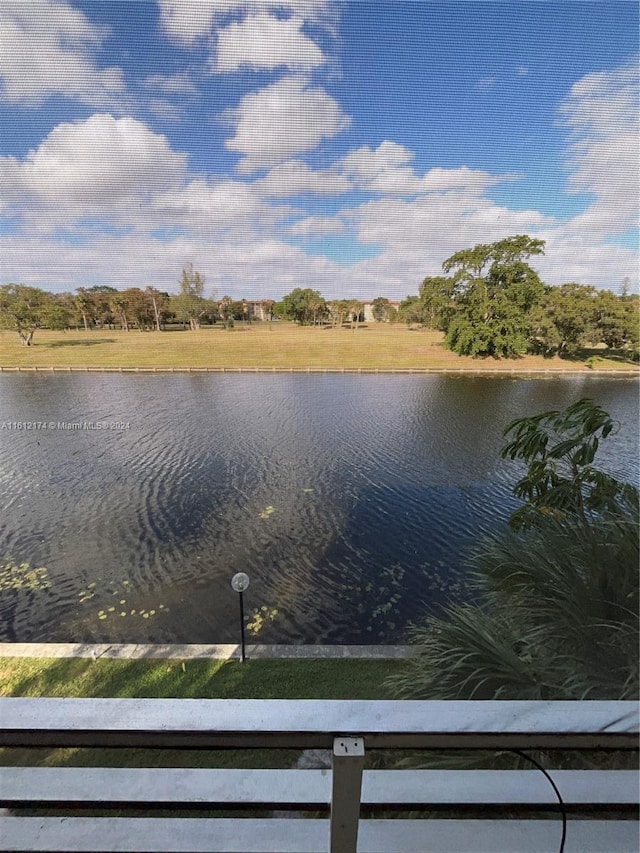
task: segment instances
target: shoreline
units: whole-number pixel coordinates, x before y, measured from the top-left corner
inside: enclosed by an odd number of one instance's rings
[[[205,659],[230,660],[241,658],[241,650],[239,644],[179,644],[37,643],[20,643],[0,642],[0,658],[10,658],[91,659],[95,661],[100,659],[137,660]],[[293,660],[312,659],[403,659],[412,655],[411,647],[406,645],[372,645],[246,644],[246,655],[248,659],[289,659]]]
[[[549,376],[578,375],[619,376],[640,378],[640,368],[612,368],[604,369],[583,367],[567,368],[562,367],[534,368],[497,367],[493,365],[489,367],[463,367],[459,368],[445,367],[412,367],[396,368],[348,367],[342,368],[324,367],[182,367],[142,366],[138,367],[94,366],[0,366],[0,373],[148,373],[152,374],[179,373],[312,374],[398,375],[425,375],[430,374],[465,375]]]

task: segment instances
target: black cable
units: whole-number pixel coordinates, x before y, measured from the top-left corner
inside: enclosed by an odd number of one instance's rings
[[[513,749],[509,751],[532,763],[538,769],[543,773],[551,785],[556,795],[560,808],[562,820],[562,832],[560,845],[558,853],[564,853],[567,831],[567,815],[564,802],[559,790],[550,774],[538,761],[527,754],[519,750]]]

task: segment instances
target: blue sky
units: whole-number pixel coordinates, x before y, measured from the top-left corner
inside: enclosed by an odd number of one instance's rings
[[[326,297],[399,298],[416,291],[425,275],[438,274],[443,260],[461,248],[523,232],[546,240],[547,251],[535,264],[549,284],[577,281],[617,290],[625,276],[638,288],[638,5],[634,2],[332,2],[328,0],[154,0],[134,2],[89,2],[77,0],[2,0],[0,7],[0,164],[1,180],[0,283],[19,282],[61,291],[99,284],[177,289],[181,268],[190,261],[204,274],[211,294],[275,299],[297,286],[318,288]]]

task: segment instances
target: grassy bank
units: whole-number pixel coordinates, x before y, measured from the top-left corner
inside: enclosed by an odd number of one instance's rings
[[[128,332],[104,330],[59,332],[43,330],[36,331],[33,345],[27,348],[21,345],[16,333],[0,331],[0,367],[76,368],[195,368],[356,369],[416,369],[490,371],[589,370],[584,362],[529,356],[515,360],[475,359],[458,356],[442,346],[442,333],[431,330],[410,330],[404,325],[366,324],[354,331],[348,328],[300,327],[287,323],[240,325],[229,331],[219,327],[204,328],[198,331],[172,331],[160,333],[133,331]],[[610,370],[638,370],[628,362],[597,358],[594,368]]]
[[[5,658],[0,658],[0,695],[42,697],[193,698],[253,699],[260,698],[322,699],[378,699],[393,698],[384,684],[384,679],[402,664],[397,660],[263,660],[246,662],[215,660],[110,660]],[[0,749],[0,764],[45,764],[51,766],[133,766],[249,767],[289,767],[294,765],[300,752],[292,750],[128,750],[88,749],[38,749]]]
[[[400,660],[315,659],[297,660],[264,659],[242,663],[237,661],[198,659],[185,660],[105,659],[94,661],[90,659],[12,658],[1,657],[0,662],[0,696],[101,697],[142,698],[238,698],[378,699],[391,697],[383,685],[383,680],[401,664]]]

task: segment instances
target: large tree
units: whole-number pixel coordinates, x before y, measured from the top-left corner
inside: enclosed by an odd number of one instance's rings
[[[0,287],[0,325],[5,328],[15,330],[24,346],[31,346],[36,329],[47,326],[52,319],[54,325],[59,326],[60,312],[51,294],[38,288],[17,284],[8,284]]]
[[[308,325],[314,323],[317,319],[320,313],[326,312],[326,302],[319,292],[309,288],[296,288],[291,292],[283,297],[281,304],[283,315],[288,318],[295,321],[301,325]]]
[[[214,315],[216,310],[215,304],[204,296],[205,278],[189,264],[182,271],[179,294],[172,299],[172,307],[180,321],[188,323],[190,330],[198,330],[204,317]]]
[[[224,295],[218,304],[218,312],[224,324],[227,328],[232,328],[234,320],[233,313],[233,301],[230,296]]]
[[[349,311],[349,300],[343,300],[333,300],[327,303],[327,309],[333,326],[341,326],[343,323]]]
[[[580,348],[595,340],[596,296],[596,288],[575,283],[569,283],[556,287],[548,287],[538,305],[530,312],[529,323],[532,349],[549,354],[556,352],[561,356],[572,355]]]
[[[603,343],[610,349],[637,351],[640,326],[639,304],[637,296],[619,296],[610,291],[599,291],[594,287],[571,283],[556,287],[547,287],[542,299],[529,314],[529,323],[532,349],[550,354],[556,352],[561,356],[573,356],[583,347]]]
[[[373,317],[376,322],[383,322],[389,320],[389,309],[392,307],[388,298],[384,297],[376,297],[372,302],[371,308]]]
[[[352,328],[354,331],[358,329],[361,319],[364,319],[364,307],[362,302],[356,299],[354,299],[349,301],[349,315],[351,320]]]
[[[160,331],[169,314],[169,295],[150,286],[142,290],[138,288],[130,288],[122,292],[121,296],[126,302],[126,310],[129,316],[141,330],[153,330]]]
[[[106,285],[95,285],[85,291],[91,298],[95,314],[96,324],[104,325],[111,325],[114,321],[114,312],[111,304],[111,300],[118,292],[116,288]]]
[[[73,304],[82,321],[85,331],[87,331],[95,325],[97,309],[95,294],[82,287],[77,289],[75,297],[73,297]]]
[[[159,291],[151,286],[148,286],[144,292],[147,300],[151,307],[153,319],[153,325],[156,331],[161,331],[164,325],[171,314],[170,307],[170,298],[168,293]]]
[[[446,331],[452,317],[455,313],[455,307],[453,301],[453,296],[457,285],[453,278],[442,276],[429,276],[424,279],[420,287],[419,295],[422,305],[422,317],[425,324],[431,328],[436,328]]]
[[[618,296],[610,291],[600,291],[594,304],[594,342],[605,343],[608,348],[615,349],[630,348],[637,351],[640,327],[639,301],[637,296]]]
[[[318,322],[322,322],[329,314],[327,307],[326,302],[322,296],[319,296],[309,299],[308,308],[311,313],[312,323],[315,326]]]
[[[398,320],[404,322],[409,326],[416,324],[421,325],[426,325],[426,317],[425,308],[422,300],[419,296],[413,295],[409,295],[399,303],[397,315]]]
[[[126,291],[116,291],[109,297],[109,306],[113,315],[120,324],[122,330],[127,332],[129,331],[130,309],[130,301]]]
[[[507,357],[518,357],[526,351],[529,337],[527,314],[543,297],[544,287],[536,272],[526,263],[529,257],[543,253],[544,241],[517,234],[491,244],[481,244],[455,253],[443,263],[444,273],[452,273],[453,294],[456,304],[456,311],[448,325],[446,340],[449,347],[461,355]]]

